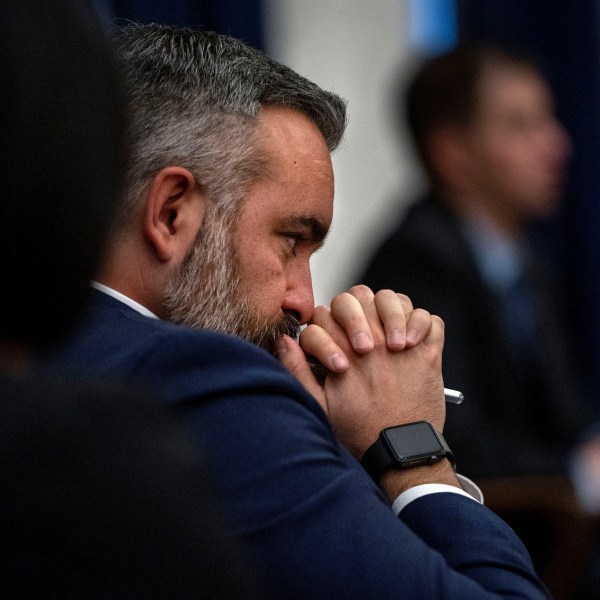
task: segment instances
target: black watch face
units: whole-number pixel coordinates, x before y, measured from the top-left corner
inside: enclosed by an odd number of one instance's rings
[[[407,458],[415,458],[421,456],[427,456],[429,457],[441,454],[445,452],[432,427],[428,422],[418,422],[386,429],[384,434],[388,441],[389,445],[396,457],[396,459],[401,461]]]

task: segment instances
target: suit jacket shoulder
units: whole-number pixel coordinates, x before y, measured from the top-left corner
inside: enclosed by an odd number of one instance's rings
[[[433,299],[432,291],[447,281],[453,288],[481,286],[475,262],[460,230],[460,226],[455,216],[438,200],[433,196],[427,196],[409,207],[397,227],[379,246],[358,282],[363,283],[375,290],[389,288],[407,293],[414,301],[416,305],[430,307]]]
[[[104,376],[136,374],[167,397],[167,406],[183,421],[196,447],[206,459],[219,495],[227,526],[234,536],[242,541],[273,586],[275,596],[291,600],[311,598],[347,599],[380,598],[462,598],[492,596],[499,591],[513,590],[514,597],[545,598],[542,586],[536,579],[524,547],[508,527],[484,507],[467,498],[440,494],[438,498],[415,502],[410,522],[395,518],[388,501],[356,461],[339,444],[326,417],[314,399],[271,356],[240,341],[211,333],[186,330],[129,313],[103,298],[77,336],[52,360],[53,368],[95,370]],[[419,536],[420,522],[430,521],[432,510],[441,518],[448,508],[457,514],[450,527],[440,527],[436,549]],[[471,541],[474,528],[491,548],[500,543],[500,562],[489,571],[484,565],[486,558]],[[487,576],[471,577],[472,568],[479,564]],[[446,552],[455,555],[452,565],[445,561]],[[504,532],[501,541],[496,540],[497,530]]]
[[[94,301],[88,315],[76,335],[45,359],[46,368],[68,368],[73,373],[109,374],[134,381],[151,381],[153,390],[164,402],[178,403],[189,399],[219,397],[234,390],[242,390],[249,394],[263,387],[266,380],[272,389],[282,386],[289,394],[290,385],[298,399],[314,407],[314,401],[277,361],[266,352],[236,337],[179,326],[157,319],[148,318],[101,292],[95,292]]]

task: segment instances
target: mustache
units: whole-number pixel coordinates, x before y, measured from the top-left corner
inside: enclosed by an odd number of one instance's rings
[[[263,348],[272,354],[275,354],[275,342],[286,334],[296,340],[299,336],[301,327],[299,320],[292,314],[286,313],[278,319],[261,328],[260,333],[251,341],[257,345]]]

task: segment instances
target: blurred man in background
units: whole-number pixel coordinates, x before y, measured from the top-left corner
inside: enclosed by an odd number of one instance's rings
[[[459,409],[448,411],[446,434],[466,457],[465,473],[484,484],[486,478],[553,475],[566,478],[575,447],[582,439],[587,423],[581,391],[554,287],[527,235],[531,223],[555,214],[562,193],[570,150],[570,138],[556,117],[552,92],[538,67],[525,57],[491,45],[468,45],[424,62],[414,75],[398,104],[403,104],[405,116],[430,187],[428,195],[408,208],[399,226],[378,249],[360,281],[375,288],[400,288],[411,296],[416,306],[425,306],[443,318],[448,329],[442,368],[446,385],[459,387],[467,399]],[[533,545],[539,532],[529,517],[517,528]]]

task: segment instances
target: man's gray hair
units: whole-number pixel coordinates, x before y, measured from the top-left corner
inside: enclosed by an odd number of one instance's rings
[[[264,158],[257,152],[255,130],[261,107],[272,106],[291,107],[305,114],[318,126],[331,152],[340,144],[346,124],[346,109],[344,101],[258,51],[231,37],[189,28],[153,24],[127,26],[116,31],[117,47],[130,88],[130,140],[132,153],[124,209],[131,214],[154,175],[166,166],[176,165],[189,169],[197,183],[212,201],[213,209],[225,216],[234,212],[248,186],[266,172]]]

